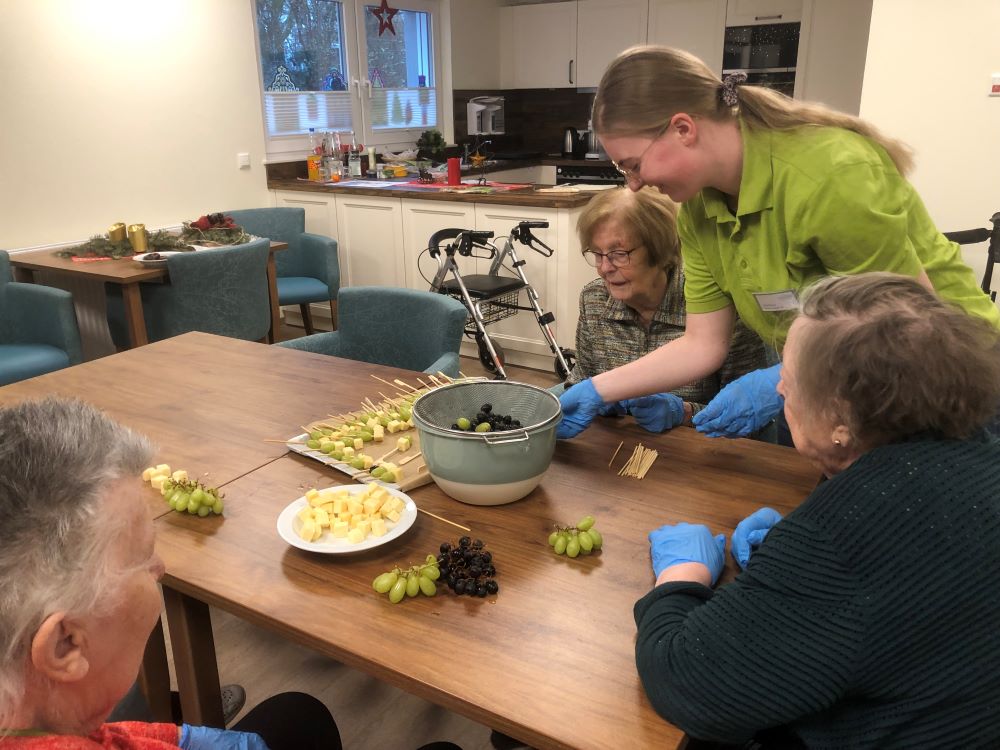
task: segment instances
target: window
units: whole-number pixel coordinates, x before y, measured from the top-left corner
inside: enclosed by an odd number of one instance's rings
[[[437,0],[401,0],[380,5],[369,0],[255,0],[264,117],[269,157],[307,150],[309,128],[348,134],[354,130],[360,143],[376,145],[414,141],[424,129],[438,128],[441,120],[441,96],[438,87]]]

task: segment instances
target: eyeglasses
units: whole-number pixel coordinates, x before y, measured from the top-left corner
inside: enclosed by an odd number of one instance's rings
[[[595,268],[600,267],[602,261],[606,259],[610,262],[613,267],[620,268],[630,265],[630,255],[643,246],[638,245],[628,250],[615,250],[605,253],[595,251],[588,248],[582,252],[586,261]]]
[[[623,176],[627,183],[634,181],[641,182],[642,180],[640,173],[642,160],[655,143],[666,133],[672,122],[673,116],[671,116],[663,126],[656,134],[640,155],[636,158],[634,167],[625,167],[621,165],[613,160],[611,162],[615,169]]]

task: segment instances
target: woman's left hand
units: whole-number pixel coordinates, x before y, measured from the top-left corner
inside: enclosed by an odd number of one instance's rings
[[[684,403],[682,399],[670,393],[658,393],[652,395],[626,400],[621,403],[635,419],[637,423],[645,429],[652,432],[664,432],[682,424],[685,418]]]
[[[713,536],[707,526],[700,524],[690,524],[682,522],[677,524],[667,524],[651,532],[649,536],[653,569],[657,579],[666,568],[686,563],[699,563],[708,568],[713,586],[724,568],[726,538],[724,534]]]

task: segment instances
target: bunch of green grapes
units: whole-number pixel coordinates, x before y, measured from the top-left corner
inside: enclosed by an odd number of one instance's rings
[[[373,580],[373,589],[380,594],[388,594],[389,601],[394,604],[398,603],[405,597],[414,597],[421,593],[429,597],[435,596],[437,589],[436,582],[441,576],[437,561],[434,555],[427,555],[425,564],[418,566],[412,566],[405,571],[397,567],[390,571],[381,574]]]
[[[573,527],[558,527],[549,535],[548,542],[553,548],[556,554],[565,554],[573,559],[581,554],[588,555],[602,547],[603,539],[600,533],[594,528],[595,518],[590,515],[586,515]]]
[[[224,507],[221,494],[217,488],[210,488],[195,480],[178,481],[168,478],[162,485],[161,492],[172,509],[178,512],[185,512],[203,517],[212,513],[218,515],[222,513]]]

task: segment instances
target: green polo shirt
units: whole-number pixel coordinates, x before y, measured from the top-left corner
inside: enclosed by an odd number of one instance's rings
[[[728,208],[723,193],[708,187],[682,206],[678,222],[686,277],[685,290],[687,313],[713,312],[733,303],[741,319],[777,350],[782,348],[795,310],[763,311],[754,293],[800,292],[821,277],[884,270],[916,277],[923,268],[940,296],[1000,327],[1000,311],[980,289],[971,269],[962,260],[958,245],[947,240],[935,227],[915,189],[900,174],[884,150],[856,133],[840,128],[807,126],[791,130],[752,129],[741,123],[744,151],[743,173],[736,215]]]

